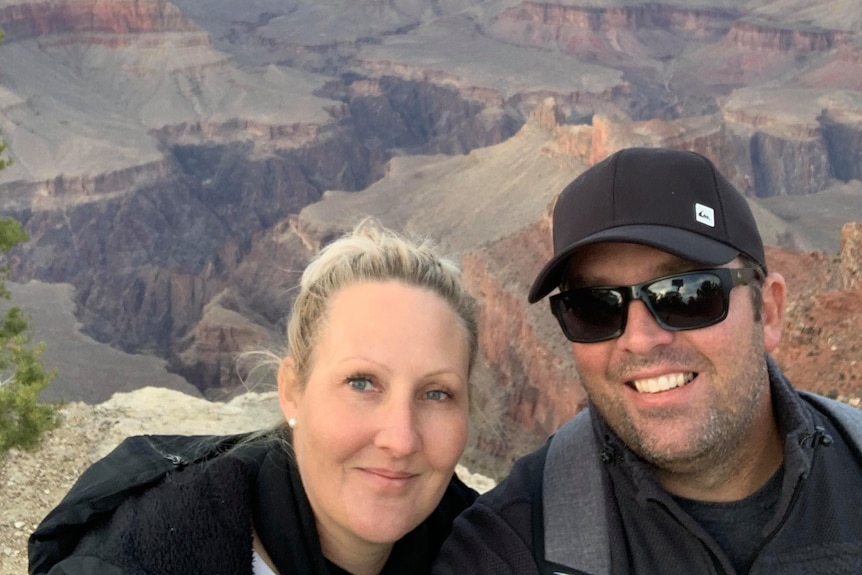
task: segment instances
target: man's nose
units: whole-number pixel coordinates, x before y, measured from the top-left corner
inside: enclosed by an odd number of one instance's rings
[[[622,346],[628,351],[638,354],[644,354],[659,346],[669,344],[673,339],[674,333],[665,329],[660,325],[644,303],[639,300],[634,300],[628,305],[626,325],[623,333],[620,337],[618,344]]]

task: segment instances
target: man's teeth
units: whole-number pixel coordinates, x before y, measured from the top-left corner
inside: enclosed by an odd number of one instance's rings
[[[637,380],[633,380],[632,383],[636,390],[641,393],[656,393],[669,390],[678,387],[680,387],[691,381],[694,377],[694,373],[678,373],[674,374],[663,375],[657,378],[653,378]]]

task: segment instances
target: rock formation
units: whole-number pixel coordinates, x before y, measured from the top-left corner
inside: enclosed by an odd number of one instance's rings
[[[845,290],[862,290],[862,222],[853,222],[844,225],[842,229],[840,259],[841,287]]]

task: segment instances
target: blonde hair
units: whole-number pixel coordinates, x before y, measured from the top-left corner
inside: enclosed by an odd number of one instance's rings
[[[429,290],[447,301],[463,323],[468,335],[470,365],[472,369],[478,346],[478,303],[462,284],[460,268],[452,261],[439,255],[428,240],[413,243],[369,218],[361,222],[350,232],[324,247],[305,269],[300,280],[299,292],[294,302],[287,327],[288,354],[292,359],[300,383],[305,382],[311,370],[313,353],[326,318],[329,301],[341,289],[363,281],[396,281]]]

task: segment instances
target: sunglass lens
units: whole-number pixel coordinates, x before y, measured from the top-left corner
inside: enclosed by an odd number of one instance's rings
[[[711,273],[694,273],[663,279],[645,286],[650,306],[658,321],[668,328],[681,330],[698,328],[713,324],[722,319],[726,312],[725,292],[718,276]]]
[[[558,303],[557,315],[566,334],[572,341],[581,342],[591,342],[615,337],[622,328],[623,320],[623,297],[619,290],[599,288],[573,289],[565,293]]]

